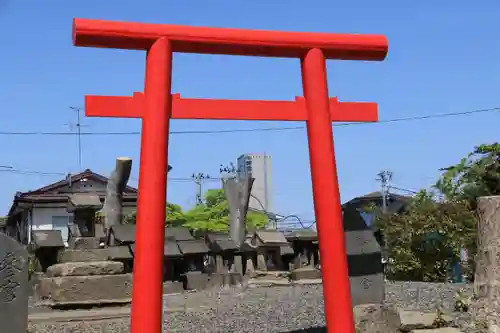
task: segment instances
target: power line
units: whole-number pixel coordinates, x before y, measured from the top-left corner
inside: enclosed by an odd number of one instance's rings
[[[381,120],[377,122],[357,123],[336,123],[332,125],[335,127],[340,127],[384,124],[400,122],[414,121],[450,117],[476,114],[490,112],[496,112],[500,111],[500,107],[483,109],[460,112],[456,112],[419,116]],[[8,135],[41,136],[65,136],[70,135],[93,136],[119,136],[140,135],[141,131],[119,132],[82,132],[78,133],[58,132],[30,131],[0,131],[0,135]],[[172,131],[169,133],[173,135],[192,134],[224,134],[233,133],[256,132],[287,131],[305,129],[305,126],[290,126],[288,127],[269,127],[261,128],[239,129],[213,130],[198,130]]]
[[[14,169],[11,167],[4,169],[0,165],[0,174],[4,173],[28,175],[43,176],[65,176],[68,174],[64,172],[49,172],[32,170],[28,170]],[[168,177],[166,180],[174,182],[184,182],[193,183],[193,179],[190,177]],[[220,182],[220,178],[212,178],[206,179],[200,179],[205,182],[212,181],[216,181]],[[131,177],[129,178],[136,181],[139,179],[136,177]]]

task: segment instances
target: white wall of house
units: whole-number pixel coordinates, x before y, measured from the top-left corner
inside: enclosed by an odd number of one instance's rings
[[[63,236],[63,240],[67,243],[68,234],[68,230],[67,225],[73,221],[73,214],[67,212],[66,208],[58,207],[50,208],[52,207],[34,207],[32,211],[31,217],[31,221],[28,222],[32,230],[60,230]]]
[[[29,219],[28,224],[30,227],[28,235],[30,242],[31,230],[60,230],[66,245],[67,245],[68,233],[67,225],[73,223],[74,213],[68,213],[66,208],[60,207],[34,207],[30,218]],[[133,207],[123,207],[123,214],[127,215],[133,212],[137,208]]]

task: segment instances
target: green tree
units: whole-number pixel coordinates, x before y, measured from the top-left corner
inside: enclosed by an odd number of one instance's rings
[[[478,196],[500,195],[500,143],[493,144],[486,144],[475,147],[473,151],[455,165],[442,169],[444,172],[441,177],[435,185],[435,188],[439,190],[447,200],[463,200],[467,201],[471,209],[476,209],[476,200]]]
[[[168,203],[166,205],[166,219],[165,224],[171,226],[181,226],[185,224],[187,220],[181,206],[176,204]],[[124,223],[127,224],[131,223],[132,224],[136,224],[136,210],[130,214],[124,217]]]
[[[229,229],[229,209],[227,200],[223,189],[214,189],[206,191],[203,202],[185,213],[187,221],[184,226],[197,231],[212,231],[227,232]],[[267,218],[264,214],[255,212],[247,212],[246,224],[248,229],[258,229],[264,227],[267,222]]]
[[[471,260],[475,253],[475,238],[477,218],[474,211],[470,210],[467,201],[449,200],[445,202],[436,202],[433,198],[433,194],[422,190],[411,200],[403,213],[399,214],[379,214],[376,220],[376,227],[380,229],[386,238],[388,255],[391,260],[387,272],[390,279],[397,280],[405,280],[442,282],[448,280],[451,264],[458,262],[461,248],[466,248]],[[473,271],[466,272],[471,275]]]
[[[182,209],[178,204],[167,203],[166,210],[166,225],[173,226],[183,226],[198,231],[206,231],[227,232],[229,229],[229,208],[223,189],[213,189],[206,192],[202,203],[185,212]],[[250,229],[258,229],[264,227],[267,222],[267,217],[263,214],[255,212],[247,212],[246,226]],[[136,211],[124,218],[124,223],[136,223]]]

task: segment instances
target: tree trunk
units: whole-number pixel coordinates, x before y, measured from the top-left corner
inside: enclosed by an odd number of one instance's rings
[[[130,176],[132,165],[132,159],[127,157],[120,157],[116,159],[116,164],[115,169],[112,173],[107,183],[105,200],[103,209],[104,215],[104,229],[107,239],[110,240],[109,233],[110,228],[114,225],[122,224],[123,219],[122,206],[122,196]],[[113,245],[112,243],[107,245]]]
[[[500,332],[500,227],[500,196],[478,197],[478,207],[479,223],[477,232],[478,236],[477,243],[478,248],[475,260],[476,267],[475,272],[473,314],[477,322],[486,320],[488,327],[488,333]]]

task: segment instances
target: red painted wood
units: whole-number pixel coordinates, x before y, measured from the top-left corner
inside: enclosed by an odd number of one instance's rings
[[[304,56],[308,49],[315,48],[322,49],[327,59],[358,60],[368,60],[379,61],[384,59],[388,51],[388,42],[385,36],[381,35],[355,34],[344,34],[250,30],[173,25],[124,22],[82,19],[73,19],[73,37],[74,45],[79,46],[142,50],[147,50],[159,37],[166,37],[173,42],[173,52],[209,54],[239,55],[273,57],[286,57],[299,58]]]
[[[203,99],[182,98],[177,93],[171,96],[173,105],[171,119],[200,119],[223,120],[248,120],[271,121],[307,121],[307,111],[304,97],[297,97],[295,101],[274,101]],[[133,97],[109,96],[95,96],[91,95],[85,97],[85,114],[90,117],[108,117],[141,118],[142,114],[144,94],[135,92]],[[337,98],[330,98],[330,116],[332,122],[376,122],[378,118],[377,104],[368,102],[339,102]]]
[[[161,333],[162,296],[160,271],[162,267],[164,234],[163,229],[165,214],[169,119],[217,119],[306,121],[310,158],[315,212],[321,253],[327,331],[335,333],[354,333],[339,194],[331,121],[377,121],[377,106],[373,103],[347,103],[328,98],[325,59],[359,60],[384,60],[388,50],[388,40],[382,35],[364,35],[267,31],[182,26],[75,19],[73,23],[73,42],[77,46],[147,50],[145,94],[137,93],[130,97],[86,96],[86,114],[92,116],[142,118],[141,161],[139,184],[139,201],[136,236],[137,240],[131,320],[131,333]],[[299,98],[294,101],[239,101],[196,99],[185,99],[171,95],[172,52],[301,58],[305,101]]]

